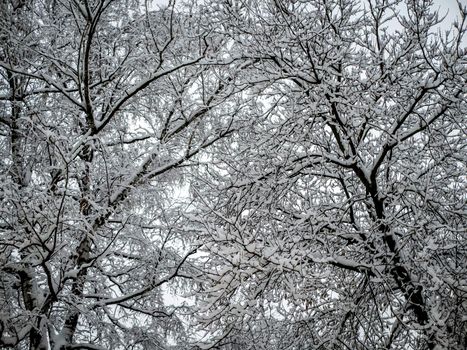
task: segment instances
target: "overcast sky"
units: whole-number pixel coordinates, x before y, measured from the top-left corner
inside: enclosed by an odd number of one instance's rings
[[[456,16],[459,18],[458,13],[459,15],[458,5],[456,1],[457,0],[434,0],[435,4],[440,8],[440,14],[444,15],[447,11],[449,13],[448,14],[445,20],[447,24],[451,23],[455,20]],[[461,0],[460,2],[463,6],[467,5],[467,0]]]

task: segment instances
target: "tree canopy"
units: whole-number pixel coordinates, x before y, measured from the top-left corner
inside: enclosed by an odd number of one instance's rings
[[[141,0],[10,0],[0,3],[0,283],[0,347],[31,350],[116,349],[464,349],[467,345],[467,285],[466,178],[467,50],[465,40],[467,7],[458,3],[456,23],[446,23],[432,0],[239,0],[170,2],[163,6]]]

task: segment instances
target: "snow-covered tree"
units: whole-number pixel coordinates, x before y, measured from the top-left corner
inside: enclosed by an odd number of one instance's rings
[[[173,200],[183,179],[184,169],[198,153],[236,129],[235,120],[246,99],[233,82],[240,63],[230,59],[221,65],[214,64],[225,58],[223,41],[210,30],[210,23],[192,4],[186,7],[172,3],[160,10],[151,2],[108,0],[11,0],[0,3],[0,153],[0,348],[28,349],[147,349],[186,345],[185,330],[171,307],[165,306],[163,288],[191,277],[184,263],[196,249],[177,228],[182,208]]]
[[[234,349],[461,349],[467,346],[466,132],[467,53],[465,42],[467,8],[458,5],[458,21],[448,28],[431,0],[239,0],[170,2],[162,8],[147,0],[5,0],[0,5],[0,347],[22,349],[148,349],[192,347]],[[169,291],[191,297],[186,305],[167,302]]]
[[[199,277],[197,322],[204,335],[199,345],[208,348],[237,349],[464,349],[467,345],[467,295],[466,176],[467,50],[465,46],[466,8],[458,5],[458,21],[447,28],[432,1],[276,0],[212,1],[210,9],[219,31],[230,38],[232,48],[254,62],[244,74],[249,84],[254,85],[258,97],[251,127],[216,145],[192,186],[200,214],[191,213],[189,217],[198,230],[204,249],[198,264],[203,273]]]

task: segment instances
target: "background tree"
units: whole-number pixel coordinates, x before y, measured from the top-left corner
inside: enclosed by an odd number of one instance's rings
[[[211,336],[199,342],[202,348],[252,349],[463,349],[467,344],[466,308],[467,304],[465,151],[466,143],[466,50],[463,39],[466,29],[466,8],[458,4],[459,21],[446,31],[439,29],[441,18],[431,1],[259,1],[211,3],[211,17],[223,25],[219,31],[231,38],[233,48],[256,62],[245,75],[261,97],[256,106],[255,125],[216,145],[192,190],[197,198],[199,214],[190,216],[204,239],[204,256],[198,263],[201,270],[199,291],[195,292],[200,306],[196,321],[204,331],[211,331]]]
[[[184,169],[195,155],[236,129],[235,118],[245,104],[234,84],[238,63],[231,60],[221,66],[213,64],[223,58],[221,39],[210,34],[209,22],[196,10],[195,5],[175,7],[174,3],[160,10],[149,2],[100,0],[40,1],[12,1],[1,3],[0,52],[1,153],[0,234],[0,348],[32,349],[144,349],[186,345],[185,330],[172,308],[164,305],[162,288],[191,276],[184,267],[186,259],[196,251],[196,246],[186,244],[189,237],[178,235],[179,209],[173,197],[183,178]]]

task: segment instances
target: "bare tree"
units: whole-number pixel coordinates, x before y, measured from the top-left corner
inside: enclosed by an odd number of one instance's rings
[[[441,16],[430,1],[349,0],[277,1],[228,1],[212,6],[211,18],[224,25],[221,30],[232,40],[231,46],[255,62],[246,74],[248,83],[256,85],[258,97],[253,125],[212,149],[210,163],[200,170],[198,182],[191,187],[197,198],[199,215],[190,215],[204,241],[204,254],[197,264],[204,273],[199,279],[197,323],[206,336],[199,343],[203,348],[258,349],[462,349],[467,346],[467,272],[465,147],[466,143],[466,57],[465,38],[467,9],[458,4],[459,21],[444,33],[439,26]]]

